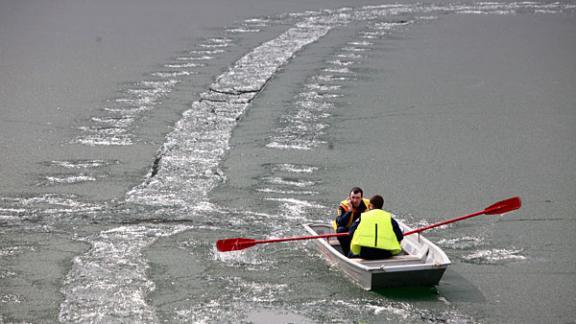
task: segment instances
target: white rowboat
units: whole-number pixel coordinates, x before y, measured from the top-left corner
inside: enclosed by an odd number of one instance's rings
[[[358,258],[349,258],[343,255],[338,238],[332,237],[314,240],[316,247],[330,265],[336,266],[354,282],[364,289],[369,290],[392,287],[417,286],[430,286],[437,285],[448,266],[451,262],[445,253],[437,246],[419,234],[415,235],[405,236],[401,243],[403,251],[400,255],[380,260],[366,260]],[[324,224],[303,224],[304,228],[312,235],[330,234],[335,232],[331,226]],[[406,232],[412,229],[397,221],[403,231]]]

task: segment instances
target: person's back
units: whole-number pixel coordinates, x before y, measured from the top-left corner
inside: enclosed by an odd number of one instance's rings
[[[383,199],[380,195],[376,195],[370,199],[370,211],[363,213],[358,221],[354,223],[350,230],[351,243],[349,257],[359,257],[365,259],[377,259],[388,258],[401,252],[400,242],[403,238],[403,234],[399,226],[390,213],[382,210],[383,204]]]

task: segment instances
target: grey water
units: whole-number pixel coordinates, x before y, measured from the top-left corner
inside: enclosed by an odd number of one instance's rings
[[[17,54],[19,28],[1,30],[2,110],[2,146],[11,153],[2,157],[0,201],[0,323],[270,323],[385,322],[448,323],[576,322],[576,266],[572,257],[576,187],[576,122],[575,5],[570,2],[495,2],[416,4],[349,3],[338,5],[317,2],[256,15],[246,8],[198,34],[181,27],[168,39],[158,38],[158,44],[140,43],[138,48],[173,46],[184,38],[194,40],[153,64],[138,61],[140,51],[114,43],[127,66],[113,67],[87,103],[79,93],[71,93],[72,99],[53,98],[34,88],[22,95],[27,75],[14,67],[33,58]],[[438,287],[367,292],[354,285],[337,269],[327,266],[308,242],[262,245],[238,252],[220,253],[214,247],[215,240],[232,237],[269,238],[303,235],[302,223],[330,221],[340,200],[357,184],[368,194],[383,193],[386,208],[409,225],[417,227],[484,208],[495,201],[517,195],[523,197],[524,208],[510,215],[480,217],[429,232],[425,235],[444,249],[453,262]],[[140,32],[124,25],[120,31],[105,31],[90,41],[95,50],[121,33],[137,38]],[[24,26],[11,21],[8,12],[31,8],[2,3],[4,26]],[[219,2],[203,9],[226,16]],[[90,81],[71,78],[68,87]],[[66,106],[58,102],[74,102],[85,107]],[[116,8],[122,13],[134,14],[131,8]]]

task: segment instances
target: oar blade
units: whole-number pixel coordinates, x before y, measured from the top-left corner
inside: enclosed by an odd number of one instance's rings
[[[484,213],[488,215],[504,214],[505,213],[515,210],[519,209],[521,206],[521,201],[519,197],[514,197],[496,203],[492,205],[485,209]]]
[[[257,244],[256,240],[245,238],[232,238],[228,239],[218,240],[216,243],[217,251],[224,252],[240,250],[248,248]]]

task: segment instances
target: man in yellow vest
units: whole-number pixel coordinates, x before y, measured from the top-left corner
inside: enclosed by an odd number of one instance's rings
[[[360,217],[360,215],[368,209],[369,201],[363,197],[363,190],[358,187],[353,187],[350,191],[347,199],[341,201],[338,208],[337,216],[333,223],[334,230],[338,233],[348,232],[353,223]],[[344,236],[342,237],[338,237],[344,255],[349,255],[351,236]]]
[[[382,210],[384,201],[381,195],[375,195],[370,200],[369,211],[362,213],[360,219],[352,225],[349,232],[351,238],[350,252],[349,257],[359,257],[365,259],[380,259],[387,258],[400,253],[401,249],[400,242],[403,238],[403,234],[398,224],[392,217],[390,213]]]

